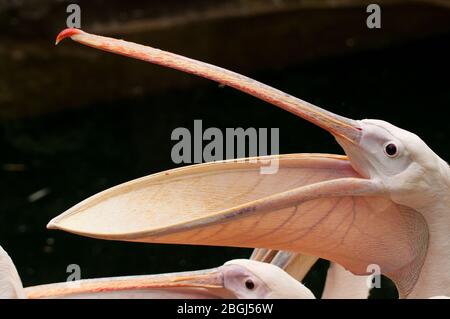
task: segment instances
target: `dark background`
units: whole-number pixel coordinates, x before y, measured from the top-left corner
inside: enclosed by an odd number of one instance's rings
[[[175,71],[95,51],[68,41],[57,47],[53,45],[56,34],[65,27],[67,2],[0,2],[0,90],[0,245],[11,255],[26,286],[67,280],[66,266],[70,264],[80,264],[82,278],[157,273],[215,267],[230,259],[248,257],[252,250],[235,248],[158,245],[102,241],[45,229],[48,220],[89,196],[120,183],[177,166],[171,161],[170,152],[174,143],[170,139],[171,131],[178,127],[193,128],[193,119],[202,119],[205,127],[276,127],[280,128],[280,153],[318,152],[343,153],[329,134],[292,115],[227,87]],[[420,135],[443,160],[449,157],[448,133],[450,30],[450,9],[442,1],[378,1],[382,7],[382,29],[370,30],[366,27],[365,1],[318,1],[313,4],[303,1],[169,1],[71,1],[81,5],[83,30],[122,38],[158,47],[235,70],[334,112],[354,119],[371,118],[382,119]],[[306,278],[306,285],[320,295],[328,262],[320,261]],[[374,297],[396,297],[396,290],[386,279],[381,289],[372,292]],[[45,196],[34,201],[32,195],[38,191]]]

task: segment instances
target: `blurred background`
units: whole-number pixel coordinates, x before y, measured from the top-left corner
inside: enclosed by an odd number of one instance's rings
[[[450,1],[376,1],[382,8],[381,29],[369,29],[366,24],[368,0],[290,0],[92,1],[17,1],[0,1],[0,245],[11,255],[26,286],[67,280],[66,268],[70,264],[79,264],[82,278],[145,274],[215,267],[230,259],[249,257],[250,249],[146,244],[102,241],[45,229],[49,220],[90,195],[128,180],[176,167],[171,158],[171,132],[178,127],[193,128],[193,119],[203,119],[203,127],[280,128],[280,153],[318,152],[343,153],[326,132],[288,113],[234,90],[194,76],[90,49],[69,41],[54,47],[55,35],[66,27],[66,6],[75,2],[81,7],[81,27],[86,31],[151,45],[237,71],[339,114],[356,119],[369,118],[383,119],[419,135],[444,159],[449,159],[450,152],[447,110],[450,105],[449,75],[450,39]],[[321,260],[306,277],[306,284],[320,297],[328,263]],[[384,278],[381,288],[372,290],[372,298],[394,298],[397,293],[391,282]]]

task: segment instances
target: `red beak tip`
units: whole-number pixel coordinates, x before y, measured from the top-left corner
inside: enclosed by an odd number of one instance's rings
[[[84,32],[79,29],[75,28],[68,28],[66,29],[65,29],[58,34],[56,38],[55,44],[56,46],[59,42],[68,37],[71,37],[77,34]]]

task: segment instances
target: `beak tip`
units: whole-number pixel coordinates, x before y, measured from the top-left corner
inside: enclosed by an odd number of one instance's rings
[[[64,39],[68,37],[71,37],[78,34],[82,33],[83,31],[79,29],[75,28],[66,28],[58,34],[56,38],[55,45],[57,45]]]
[[[46,226],[47,230],[48,229],[54,230],[59,229],[58,222],[57,224],[56,218],[52,218],[54,219],[50,220]]]

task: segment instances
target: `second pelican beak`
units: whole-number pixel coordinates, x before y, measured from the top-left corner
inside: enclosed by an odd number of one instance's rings
[[[153,275],[107,278],[82,280],[77,282],[68,282],[38,286],[26,288],[27,297],[32,299],[55,298],[125,298],[132,297],[156,299],[162,298],[166,299],[195,298],[233,298],[233,294],[224,288],[224,284],[223,273],[220,268],[214,268],[212,269],[188,272]]]

